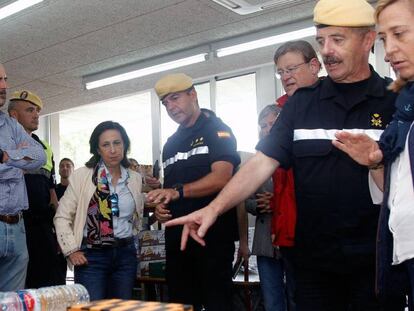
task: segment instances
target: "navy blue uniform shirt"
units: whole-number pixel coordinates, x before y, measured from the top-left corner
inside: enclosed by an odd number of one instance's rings
[[[295,245],[297,263],[307,267],[341,271],[374,264],[376,232],[379,208],[372,203],[368,186],[368,169],[358,164],[345,154],[334,147],[331,142],[336,131],[343,130],[366,133],[377,140],[391,119],[394,109],[395,94],[386,90],[388,82],[371,69],[372,74],[369,79],[354,84],[338,85],[328,77],[309,87],[300,89],[289,99],[269,135],[259,142],[257,149],[280,162],[283,168],[293,167],[295,180],[295,189],[297,200],[297,217]],[[349,93],[345,89],[354,90]]]
[[[206,117],[202,112],[193,127],[186,128],[181,126],[168,140],[163,149],[164,188],[170,188],[179,183],[184,184],[193,182],[202,178],[211,172],[211,166],[214,162],[221,161],[229,162],[233,165],[234,169],[240,164],[240,158],[237,152],[237,147],[236,140],[230,128],[226,125],[218,118],[214,116]],[[209,231],[206,237],[206,242],[213,241],[216,243],[221,240],[235,240],[237,237],[237,222],[235,209],[233,209],[219,217],[217,221]],[[190,213],[206,206],[216,197],[217,193],[211,195],[199,198],[186,198],[169,203],[168,207],[173,217],[176,218]],[[174,240],[179,245],[182,227],[175,228],[167,228],[166,237],[169,241]]]

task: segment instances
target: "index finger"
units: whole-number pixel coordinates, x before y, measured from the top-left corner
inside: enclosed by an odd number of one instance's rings
[[[187,216],[183,216],[166,222],[165,225],[167,227],[169,227],[179,225],[184,225],[190,222],[190,219],[188,215]]]
[[[362,134],[358,133],[352,133],[345,131],[338,131],[335,133],[335,137],[339,140],[346,140],[354,138],[360,138],[358,137]]]

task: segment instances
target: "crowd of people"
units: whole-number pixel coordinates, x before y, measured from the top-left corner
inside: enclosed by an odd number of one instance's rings
[[[57,186],[52,148],[33,133],[38,127],[42,101],[34,92],[23,90],[11,93],[6,113],[0,112],[0,291],[64,284],[67,266],[74,269],[74,281],[85,286],[93,300],[108,298],[131,299],[138,267],[136,236],[142,228],[144,201],[153,205],[156,221],[165,224],[166,258],[166,277],[169,301],[190,304],[197,310],[218,311],[232,310],[232,265],[235,248],[234,243],[243,233],[235,207],[244,201],[245,211],[256,216],[255,233],[252,251],[257,260],[265,311],[397,310],[414,310],[414,237],[411,222],[414,218],[414,129],[414,0],[379,0],[375,10],[366,0],[318,0],[314,9],[317,48],[328,75],[320,78],[321,63],[312,45],[305,41],[290,41],[277,48],[274,57],[276,72],[286,94],[264,108],[258,116],[259,134],[256,154],[241,166],[235,137],[231,129],[212,111],[200,108],[192,77],[182,73],[164,75],[153,88],[171,119],[180,125],[162,148],[163,182],[145,173],[136,160],[127,157],[131,141],[122,125],[113,121],[104,121],[95,127],[89,141],[91,157],[84,166],[75,170],[72,159],[64,158],[59,163],[60,182]],[[397,76],[396,81],[380,76],[368,62],[376,38],[383,42],[386,61],[390,63]],[[7,78],[4,66],[0,64],[0,107],[6,104]],[[151,190],[144,196],[144,186]]]
[[[202,245],[208,244],[205,238],[211,227],[224,213],[256,191],[273,173],[279,167],[293,169],[296,205],[296,225],[292,261],[294,268],[296,310],[404,310],[407,295],[412,310],[413,285],[412,262],[413,255],[410,225],[412,201],[413,173],[410,167],[410,151],[412,144],[409,133],[413,118],[412,82],[414,78],[414,31],[413,27],[414,3],[409,0],[380,0],[375,15],[372,7],[364,0],[340,1],[321,0],[315,5],[314,20],[317,29],[316,42],[328,75],[311,86],[297,90],[287,103],[269,134],[259,142],[256,155],[243,166],[209,205],[186,216],[167,222],[167,226],[184,225],[180,249],[185,249],[190,237]],[[369,53],[373,46],[376,34],[374,30],[376,21],[379,39],[384,43],[386,57],[399,77],[392,85],[390,79],[380,77],[368,63]],[[379,201],[370,196],[376,186],[385,193],[382,209],[377,205]],[[387,169],[384,181],[383,161]]]

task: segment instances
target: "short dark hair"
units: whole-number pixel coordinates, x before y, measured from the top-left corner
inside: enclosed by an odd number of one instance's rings
[[[67,158],[62,158],[59,163],[59,165],[64,161],[70,162],[72,165],[73,167],[74,165],[74,163],[71,159]]]
[[[129,152],[130,146],[130,140],[125,130],[119,123],[112,121],[104,121],[97,125],[93,131],[89,140],[90,152],[93,156],[85,163],[85,166],[89,168],[94,168],[99,162],[102,157],[98,154],[99,140],[100,135],[107,130],[116,130],[120,132],[123,141],[124,147],[124,156],[121,162],[122,166],[127,168],[131,165],[127,157],[127,153]]]
[[[11,111],[16,110],[17,102],[18,101],[10,101],[9,99],[8,106],[7,110],[10,115],[10,113]]]
[[[309,62],[314,58],[318,59],[316,52],[312,46],[311,44],[306,41],[302,40],[298,40],[296,41],[290,41],[283,44],[277,49],[274,55],[274,63],[276,64],[279,58],[284,55],[290,52],[294,52],[303,55],[304,59],[304,61],[308,63]]]

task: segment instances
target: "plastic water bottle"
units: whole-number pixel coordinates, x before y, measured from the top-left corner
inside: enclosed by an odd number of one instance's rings
[[[16,292],[0,292],[0,311],[65,311],[67,307],[82,303],[87,303],[91,300],[88,292],[84,286],[79,284],[71,284],[73,285],[68,285],[44,287],[39,289],[34,289],[20,290]]]
[[[3,311],[24,311],[24,309],[19,296],[16,292],[0,292],[0,310]]]
[[[87,291],[85,287],[79,284],[73,284],[71,285],[54,286],[41,288],[37,290],[37,294],[40,298],[42,309],[40,310],[61,311],[65,311],[67,307],[73,305],[82,303],[86,303],[90,301],[89,293]]]
[[[34,289],[29,289],[25,290],[21,290],[17,291],[17,293],[20,298],[23,308],[24,311],[42,311],[42,308],[40,296],[38,291]]]

